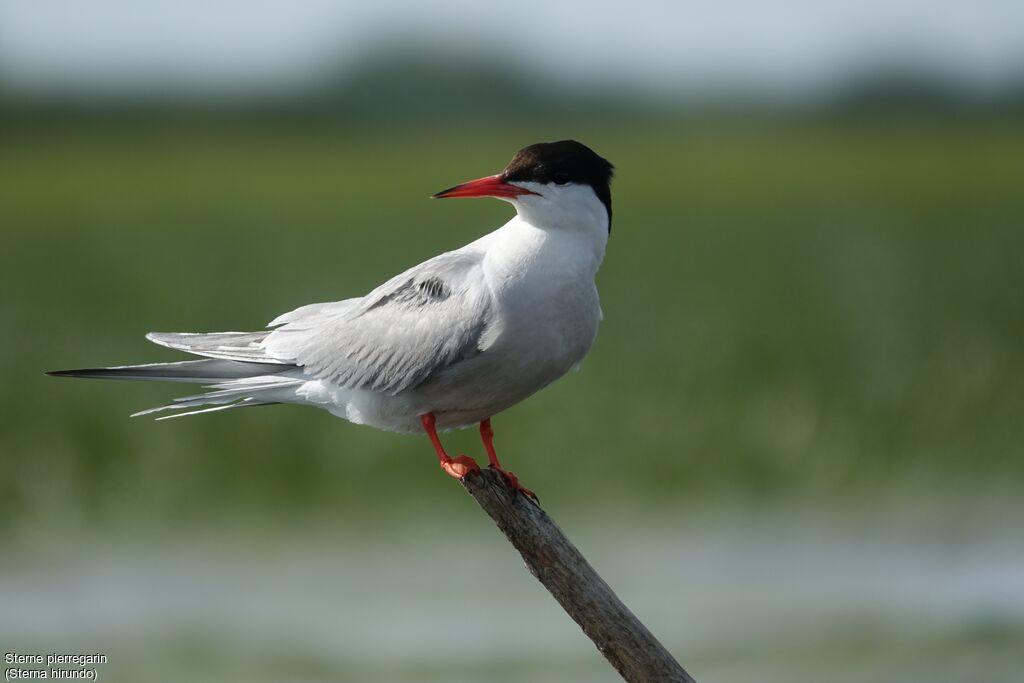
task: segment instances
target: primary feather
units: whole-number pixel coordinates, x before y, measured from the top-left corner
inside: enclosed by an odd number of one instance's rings
[[[47,375],[88,378],[198,383],[213,382],[284,372],[289,366],[269,365],[265,363],[242,362],[219,359],[186,361],[65,370],[48,372]]]

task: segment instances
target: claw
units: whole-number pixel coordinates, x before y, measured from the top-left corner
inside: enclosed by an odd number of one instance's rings
[[[491,465],[490,468],[502,474],[508,481],[512,488],[522,493],[536,502],[539,503],[539,499],[533,491],[520,484],[516,475],[499,467]]]

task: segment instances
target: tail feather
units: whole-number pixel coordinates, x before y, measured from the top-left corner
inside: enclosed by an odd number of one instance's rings
[[[252,398],[248,398],[241,401],[225,405],[218,405],[211,407],[180,413],[176,413],[165,415],[155,418],[156,421],[160,421],[201,414],[226,410],[236,408],[252,407],[266,405],[275,405],[277,402],[269,401],[258,401]],[[150,411],[145,411],[142,413],[135,414],[140,415]],[[175,406],[163,406],[166,407],[177,407]]]
[[[227,403],[239,407],[246,402],[256,401],[276,403],[274,393],[282,389],[292,389],[304,383],[305,380],[290,377],[267,376],[235,380],[209,386],[214,391],[176,398],[173,403],[141,411],[132,415],[132,418],[166,410],[177,410],[209,405],[226,407]]]
[[[51,371],[45,374],[53,376],[108,379],[201,383],[214,382],[276,374],[293,368],[289,366],[284,367],[274,364],[235,361],[220,359],[199,360],[122,366]]]
[[[202,384],[214,391],[181,397],[170,404],[142,411],[134,415],[144,415],[167,410],[176,412],[156,419],[165,419],[228,409],[286,402],[294,397],[294,390],[305,381],[297,367],[284,361],[267,357],[260,343],[269,332],[244,333],[229,332],[208,334],[153,333],[146,336],[160,345],[207,357],[201,360],[54,371],[47,375],[89,378],[178,382]]]

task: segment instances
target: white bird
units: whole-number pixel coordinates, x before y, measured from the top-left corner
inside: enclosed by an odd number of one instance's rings
[[[503,226],[457,250],[443,253],[399,274],[362,297],[304,306],[275,318],[263,332],[151,333],[146,337],[157,344],[206,358],[192,361],[59,371],[51,375],[198,383],[214,391],[178,398],[171,404],[135,414],[177,411],[160,419],[242,407],[282,403],[313,405],[352,422],[390,431],[428,434],[444,470],[458,479],[479,468],[469,456],[449,457],[436,431],[478,424],[491,466],[506,474],[514,486],[531,495],[511,474],[502,470],[494,450],[490,419],[577,367],[592,347],[602,315],[595,280],[610,235],[612,165],[580,142],[568,140],[531,145],[519,151],[501,173],[452,187],[433,197],[497,197],[514,205],[517,215]]]

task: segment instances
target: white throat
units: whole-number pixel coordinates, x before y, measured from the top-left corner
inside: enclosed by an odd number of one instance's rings
[[[588,185],[574,185],[557,186],[521,181],[518,185],[537,194],[523,195],[509,201],[514,205],[521,223],[540,231],[552,247],[574,251],[575,255],[565,254],[565,257],[587,261],[595,273],[603,258],[609,234],[609,218],[607,209]]]
[[[592,289],[595,276],[603,260],[608,239],[608,215],[604,206],[589,187],[575,186],[558,187],[556,191],[541,195],[549,186],[531,183],[518,183],[538,195],[524,195],[508,201],[515,206],[518,214],[502,227],[477,241],[487,252],[484,267],[494,290],[506,290],[529,278],[544,289],[574,282]]]

